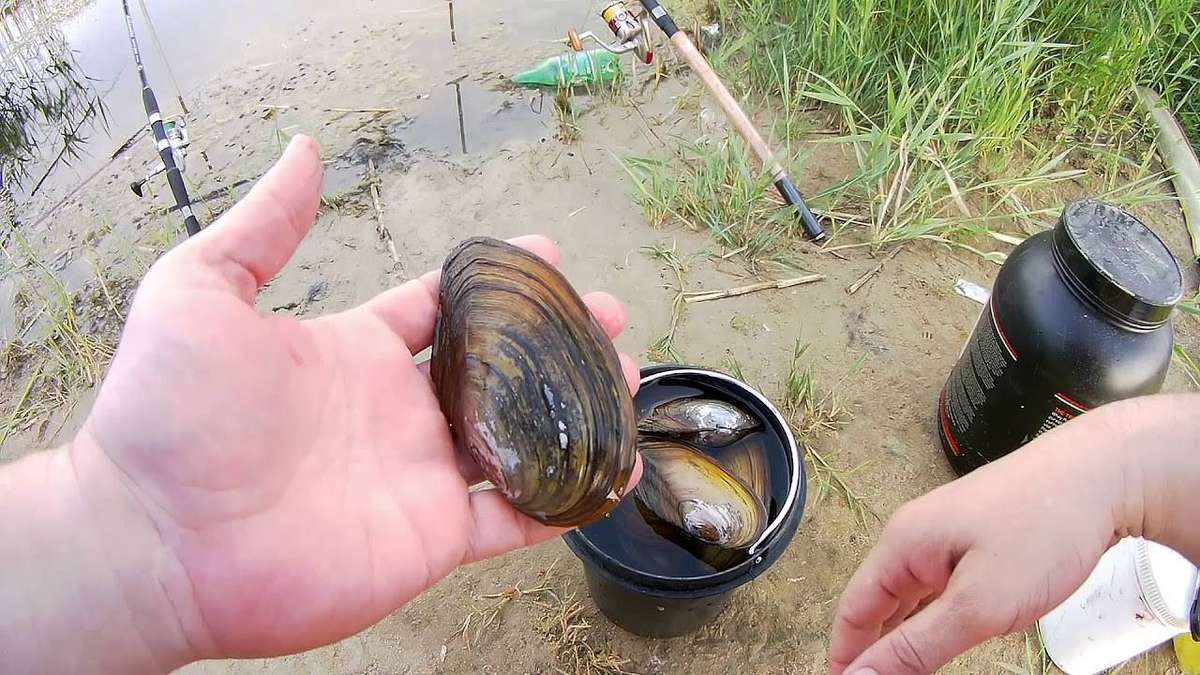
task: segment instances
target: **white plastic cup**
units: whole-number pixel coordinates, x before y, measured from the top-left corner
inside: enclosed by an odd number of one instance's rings
[[[1067,675],[1096,675],[1189,631],[1189,615],[1200,574],[1190,562],[1171,549],[1139,538],[1126,538],[1108,551],[1082,586],[1061,605],[1038,622],[1042,640],[1049,656]]]

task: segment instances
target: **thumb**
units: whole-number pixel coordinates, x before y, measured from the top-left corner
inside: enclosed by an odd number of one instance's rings
[[[948,591],[924,609],[879,639],[845,670],[846,675],[928,675],[991,635],[980,635],[978,614],[971,610],[971,602],[964,594]]]
[[[316,142],[306,136],[296,136],[275,165],[238,204],[211,226],[178,247],[162,259],[163,272],[183,277],[175,282],[192,287],[207,287],[231,292],[252,305],[257,290],[281,271],[315,221],[322,188],[322,167]]]

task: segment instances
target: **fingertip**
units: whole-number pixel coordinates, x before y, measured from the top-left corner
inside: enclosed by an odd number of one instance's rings
[[[322,166],[315,141],[308,136],[297,136],[290,142],[285,152],[238,203],[214,223],[163,258],[165,263],[189,276],[185,283],[215,286],[229,290],[248,303],[253,302],[256,290],[281,271],[315,222],[320,202]],[[190,261],[179,266],[176,261]]]
[[[561,252],[557,244],[549,238],[543,235],[525,235],[509,239],[508,243],[515,245],[539,256],[555,267],[561,262]]]
[[[584,296],[584,302],[610,339],[614,339],[624,330],[627,320],[627,314],[622,302],[612,295],[605,292],[593,292]]]
[[[322,181],[324,168],[321,160],[319,147],[314,139],[305,135],[297,135],[291,140],[280,158],[258,184],[268,186],[273,191],[295,190],[300,193],[308,195],[314,192],[310,186],[314,182],[319,185]],[[319,188],[313,201],[319,201]]]
[[[630,477],[630,479],[627,486],[626,493],[632,492],[640,482],[644,473],[644,464],[640,453],[637,453],[635,459],[635,465]]]
[[[621,353],[619,356],[624,376],[629,387],[631,395],[636,395],[640,387],[640,378],[641,380],[640,370],[635,360],[627,354]]]
[[[285,150],[284,156],[295,154],[299,156],[320,158],[320,148],[316,141],[310,135],[303,134],[294,135]]]

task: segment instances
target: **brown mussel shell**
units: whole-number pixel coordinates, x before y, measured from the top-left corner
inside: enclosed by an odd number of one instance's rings
[[[643,459],[643,476],[636,489],[636,495],[643,504],[659,516],[694,537],[708,543],[732,549],[750,547],[767,527],[767,515],[765,506],[746,484],[701,451],[680,442],[642,437],[638,446]]]
[[[577,293],[555,268],[532,253],[495,239],[473,238],[456,247],[444,264],[432,363],[432,378],[443,411],[459,445],[471,454],[486,476],[516,508],[546,524],[571,528],[597,520],[617,505],[625,490],[636,461],[636,419],[632,401],[615,348]]]
[[[656,406],[638,422],[638,432],[695,443],[711,447],[721,447],[734,443],[762,426],[760,421],[734,404],[714,399],[696,398],[685,398],[667,401]]]

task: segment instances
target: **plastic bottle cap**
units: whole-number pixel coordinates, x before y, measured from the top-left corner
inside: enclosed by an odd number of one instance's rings
[[[1067,204],[1054,233],[1055,259],[1073,289],[1114,318],[1139,328],[1152,329],[1167,323],[1183,295],[1182,273],[1174,257],[1161,239],[1142,223],[1120,209],[1096,200],[1083,200]]]
[[[1189,614],[1197,583],[1197,569],[1177,552],[1153,542],[1137,539],[1134,555],[1136,572],[1143,599],[1155,618],[1164,625],[1184,632],[1190,629]]]

